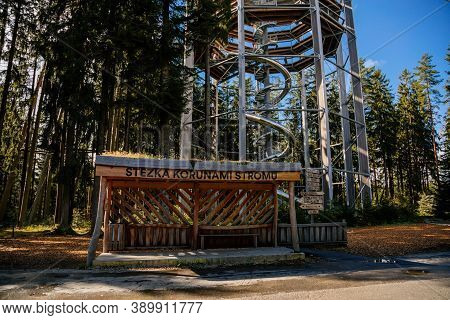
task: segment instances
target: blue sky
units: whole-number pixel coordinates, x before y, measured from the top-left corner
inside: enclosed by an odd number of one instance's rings
[[[383,70],[391,81],[393,90],[396,91],[399,77],[403,69],[413,70],[419,60],[424,53],[429,53],[434,57],[433,62],[441,73],[441,78],[446,79],[445,71],[449,70],[448,64],[445,60],[447,49],[450,44],[450,3],[446,0],[353,0],[356,29],[358,39],[359,55]],[[418,24],[398,38],[387,44],[386,43],[416,23]],[[419,23],[418,22],[441,6],[446,4],[448,4],[423,21]],[[446,106],[441,105],[440,114],[445,114]],[[381,48],[383,44],[387,45]],[[444,86],[443,82],[442,91]]]

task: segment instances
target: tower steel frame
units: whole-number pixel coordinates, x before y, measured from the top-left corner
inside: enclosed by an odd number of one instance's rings
[[[352,4],[352,0],[231,0],[232,16],[229,26],[229,38],[227,43],[216,41],[210,44],[210,52],[194,52],[193,48],[186,48],[185,66],[192,69],[196,68],[196,61],[203,61],[203,54],[210,54],[208,67],[197,65],[206,72],[205,79],[213,78],[216,98],[212,109],[214,114],[209,116],[206,123],[214,119],[214,136],[211,140],[213,153],[217,159],[219,152],[219,123],[220,119],[218,91],[219,85],[238,78],[238,108],[227,113],[237,113],[238,143],[238,161],[243,162],[248,161],[247,129],[250,123],[258,124],[261,134],[255,143],[263,142],[257,161],[282,161],[292,147],[299,142],[303,147],[303,164],[306,169],[311,167],[311,150],[309,130],[311,112],[318,115],[320,163],[319,169],[323,171],[323,189],[327,201],[332,202],[334,195],[334,185],[345,184],[345,196],[347,205],[352,206],[359,200],[362,205],[371,200],[370,170],[362,88]],[[292,77],[295,73],[299,75],[300,102],[301,107],[295,110],[301,117],[301,142],[282,122],[277,114],[289,109],[283,107],[283,99],[294,90]],[[189,160],[192,156],[193,123],[202,119],[193,119],[193,91],[191,78],[186,89],[187,104],[181,120],[180,159]],[[328,107],[326,64],[331,66],[331,73],[337,73],[340,113],[331,113]],[[342,134],[341,151],[333,157],[330,133],[330,115],[339,115]],[[308,109],[306,94],[306,70],[314,68],[317,109]],[[274,131],[282,134],[290,144],[282,150],[274,150],[272,141]],[[284,77],[284,87],[273,84],[270,79],[274,75]],[[248,107],[247,100],[249,93],[255,97],[254,107]],[[342,156],[344,168],[339,168],[333,165]],[[249,80],[257,88],[249,92],[247,86]],[[346,87],[351,83],[351,91]],[[349,102],[353,107],[349,111]]]

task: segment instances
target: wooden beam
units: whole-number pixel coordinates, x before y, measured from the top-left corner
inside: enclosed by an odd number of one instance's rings
[[[198,244],[198,240],[199,220],[199,205],[200,197],[199,199],[200,191],[197,187],[194,187],[194,202],[193,223],[193,227],[192,238],[193,236],[192,242],[192,246],[194,250],[197,250]]]
[[[96,254],[96,250],[99,239],[101,233],[101,229],[103,222],[104,215],[103,214],[104,205],[106,189],[106,180],[104,177],[100,177],[100,183],[99,198],[97,204],[97,211],[94,230],[89,244],[87,256],[87,267],[91,267]]]
[[[105,207],[104,222],[103,221],[104,227],[103,248],[103,253],[108,253],[110,250],[111,245],[110,224],[110,218],[111,208],[112,196],[111,194],[112,190],[110,182],[107,182],[107,185],[105,190],[107,194],[106,199]]]
[[[152,201],[156,204],[157,207],[161,210],[162,214],[164,214],[166,218],[173,222],[173,223],[177,224],[177,221],[173,218],[171,213],[163,206],[161,204],[159,200],[154,197],[150,190],[143,190],[144,194]]]
[[[166,183],[165,188],[171,188],[184,189],[189,187],[185,183],[193,182],[224,183],[262,183],[268,184],[274,181],[298,181],[301,175],[300,171],[276,171],[268,172],[263,170],[245,171],[234,171],[204,170],[164,169],[157,169],[140,168],[136,168],[117,166],[112,166],[96,165],[96,176],[101,176],[109,178],[114,178],[114,180],[128,181],[137,183],[141,182],[150,183]],[[221,176],[217,174],[218,172],[227,173]],[[118,186],[119,182],[115,182],[113,186]],[[147,185],[148,189],[152,185]]]
[[[271,227],[271,224],[262,224],[260,225],[256,225],[236,226],[199,226],[199,229],[202,230],[245,230],[252,229],[267,228]]]
[[[247,192],[243,190],[239,190],[238,193],[235,198],[228,206],[224,208],[220,214],[213,220],[212,224],[215,225],[219,224],[221,223],[221,219],[227,215],[230,210],[234,209],[239,202],[246,193]]]
[[[289,206],[290,224],[291,228],[292,242],[293,248],[295,252],[299,252],[300,251],[298,234],[297,222],[295,204],[295,199],[294,182],[289,182]]]
[[[277,191],[278,187],[276,184],[274,184],[273,189],[273,202],[274,212],[273,225],[273,229],[272,234],[274,247],[277,247],[278,245],[278,195]]]

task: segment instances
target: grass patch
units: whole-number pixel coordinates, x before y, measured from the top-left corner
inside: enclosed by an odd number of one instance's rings
[[[27,237],[43,235],[47,235],[54,234],[56,230],[58,230],[57,226],[53,225],[43,224],[37,224],[35,225],[31,225],[18,228],[19,227],[14,227],[14,233],[15,237]],[[0,228],[0,238],[12,238],[13,229],[10,225],[9,227]],[[78,226],[73,228],[70,230],[74,231],[73,235],[81,235],[85,234],[89,232],[89,226]]]

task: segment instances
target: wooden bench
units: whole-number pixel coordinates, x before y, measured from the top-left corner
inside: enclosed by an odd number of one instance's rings
[[[257,242],[258,234],[251,233],[253,234],[207,234],[199,235],[200,237],[201,245],[201,249],[203,250],[205,246],[204,245],[204,241],[205,237],[253,237],[254,247],[257,248]]]

